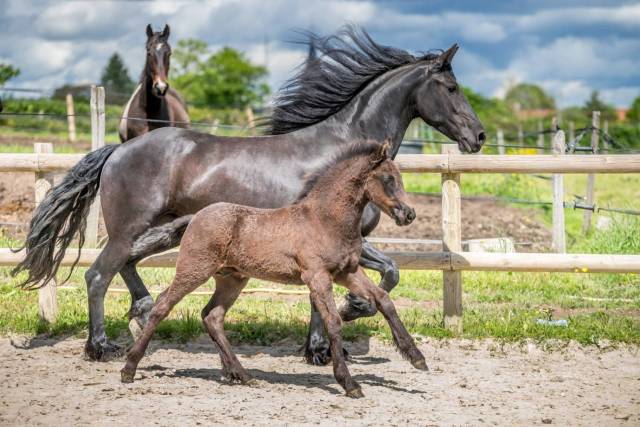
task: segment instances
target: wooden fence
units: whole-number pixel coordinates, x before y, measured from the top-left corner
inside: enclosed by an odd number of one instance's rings
[[[640,255],[614,255],[535,253],[478,253],[461,251],[460,174],[467,173],[640,173],[640,155],[603,155],[581,156],[541,155],[464,155],[448,152],[440,155],[399,155],[396,160],[401,170],[405,172],[429,172],[442,174],[443,238],[443,250],[439,252],[388,252],[402,269],[431,270],[442,270],[444,281],[444,313],[446,326],[460,332],[462,328],[462,279],[459,271],[573,272],[578,273],[640,273]],[[40,150],[33,154],[0,154],[0,172],[30,172],[35,174],[37,180],[43,180],[43,174],[65,171],[74,165],[83,155],[49,154]],[[175,267],[176,250],[148,257],[139,264],[143,267]],[[50,305],[51,309],[42,308],[43,316],[50,321],[55,315],[55,287],[49,286],[42,291],[41,303]],[[0,266],[15,266],[23,257],[24,253],[13,253],[8,249],[0,249]],[[92,248],[82,250],[79,266],[90,266],[101,250]],[[70,249],[61,265],[69,266],[75,258],[77,251]],[[448,150],[457,151],[450,144]],[[41,191],[38,200],[42,197]]]
[[[554,155],[504,155],[504,149],[499,150],[499,155],[461,155],[455,145],[443,145],[443,154],[431,154],[399,155],[395,160],[403,172],[426,172],[442,174],[442,252],[387,252],[402,269],[441,270],[443,274],[444,325],[455,331],[462,331],[462,271],[570,272],[579,273],[640,273],[640,255],[564,254],[564,215],[562,174],[575,173],[597,174],[602,173],[640,173],[640,155],[610,155],[564,156],[564,132],[558,130],[553,136]],[[461,205],[460,180],[463,173],[553,173],[553,248],[557,253],[488,253],[462,252]],[[0,154],[0,172],[29,172],[35,175],[36,206],[41,201],[52,184],[52,173],[64,172],[74,166],[84,155],[78,154],[53,154],[51,144],[35,144],[34,154]],[[104,89],[93,87],[91,92],[92,150],[104,145],[105,124]],[[83,249],[79,261],[79,266],[90,266],[101,251],[96,248],[99,207],[98,200],[92,207],[88,221],[87,248]],[[56,283],[49,283],[40,290],[40,312],[43,319],[51,322],[56,316]],[[177,251],[173,250],[146,258],[139,265],[143,267],[174,267]],[[0,248],[0,266],[14,266],[23,259],[24,253],[13,253],[9,248]],[[63,266],[70,266],[76,258],[76,250],[69,249],[62,263]],[[503,139],[502,132],[498,133],[498,141]]]

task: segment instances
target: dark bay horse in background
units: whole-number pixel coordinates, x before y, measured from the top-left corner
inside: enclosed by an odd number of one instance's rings
[[[364,397],[359,384],[351,377],[342,351],[341,318],[333,297],[333,282],[340,284],[352,293],[378,307],[388,322],[397,348],[417,369],[428,370],[425,359],[400,319],[387,292],[373,284],[359,265],[362,246],[360,226],[367,203],[372,203],[400,225],[409,225],[415,217],[415,211],[409,206],[399,170],[387,154],[389,145],[374,142],[349,146],[307,180],[299,200],[294,204],[276,209],[263,209],[227,203],[214,203],[197,212],[190,222],[182,238],[173,282],[158,298],[141,335],[127,354],[127,361],[121,372],[121,382],[133,382],[137,368],[158,325],[184,297],[213,277],[216,282],[215,293],[202,312],[203,324],[218,348],[223,368],[223,376],[227,381],[247,384],[254,381],[234,354],[224,331],[224,317],[251,277],[288,284],[308,285],[312,302],[321,314],[331,344],[334,376],[350,398]]]
[[[181,127],[187,127],[189,120],[186,104],[178,92],[169,87],[167,80],[169,76],[171,48],[168,42],[170,27],[166,24],[162,32],[153,32],[151,26],[147,24],[146,31],[147,38],[146,47],[146,61],[140,80],[134,92],[124,108],[119,127],[119,135],[122,143],[158,128],[170,126]]]
[[[34,287],[53,278],[65,252],[77,232],[83,230],[91,202],[100,190],[104,219],[109,238],[108,243],[85,275],[89,300],[89,336],[84,350],[91,359],[105,360],[121,354],[121,349],[108,341],[104,327],[104,297],[111,280],[119,272],[132,295],[131,320],[144,326],[153,301],[136,270],[136,264],[146,256],[177,246],[192,214],[212,203],[226,202],[264,208],[282,207],[294,203],[304,184],[305,178],[346,146],[365,140],[390,141],[392,158],[396,155],[409,123],[418,116],[448,137],[456,141],[463,152],[478,152],[485,141],[484,129],[457,84],[451,64],[457,45],[444,52],[415,56],[403,50],[377,44],[362,30],[348,26],[337,35],[322,38],[311,35],[309,42],[319,54],[312,64],[306,64],[282,89],[270,122],[270,135],[256,138],[214,136],[185,129],[163,128],[148,133],[127,144],[109,145],[86,155],[47,196],[34,213],[26,241],[26,257],[13,272],[28,271],[23,287]],[[389,292],[399,281],[398,268],[392,260],[364,240],[360,265],[382,273],[381,287]],[[330,349],[324,336],[320,315],[314,310],[305,352],[307,361],[326,364],[330,358]],[[375,308],[366,301],[350,296],[342,313],[347,318],[375,314]],[[369,204],[362,218],[361,231],[365,237],[378,223],[380,211]]]

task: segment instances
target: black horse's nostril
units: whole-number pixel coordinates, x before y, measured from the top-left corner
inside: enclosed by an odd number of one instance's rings
[[[477,141],[481,144],[484,144],[486,139],[486,137],[485,132],[480,132],[477,137]]]

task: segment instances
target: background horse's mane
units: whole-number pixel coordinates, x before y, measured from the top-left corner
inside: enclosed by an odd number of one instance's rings
[[[381,144],[373,141],[364,141],[359,143],[346,146],[330,159],[316,169],[313,173],[308,175],[305,179],[304,185],[295,202],[299,202],[307,196],[316,185],[321,177],[328,173],[339,164],[350,159],[361,156],[372,156],[374,152],[378,152],[381,148]]]
[[[267,133],[272,135],[288,133],[322,121],[341,109],[370,82],[382,74],[398,67],[424,60],[434,60],[439,54],[429,53],[417,57],[404,50],[381,45],[372,40],[366,31],[354,25],[347,25],[335,34],[327,37],[321,37],[311,32],[302,32],[308,39],[309,50],[315,54],[310,55],[300,67],[296,75],[284,83],[274,101],[274,110],[267,123],[268,127]]]

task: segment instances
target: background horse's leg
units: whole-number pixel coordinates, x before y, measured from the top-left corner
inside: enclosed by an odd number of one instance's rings
[[[154,304],[153,299],[143,282],[136,269],[137,260],[132,261],[128,261],[120,271],[120,274],[124,281],[131,295],[131,306],[128,315],[130,320],[129,329],[135,340],[140,338],[144,326],[148,321],[149,314]]]

